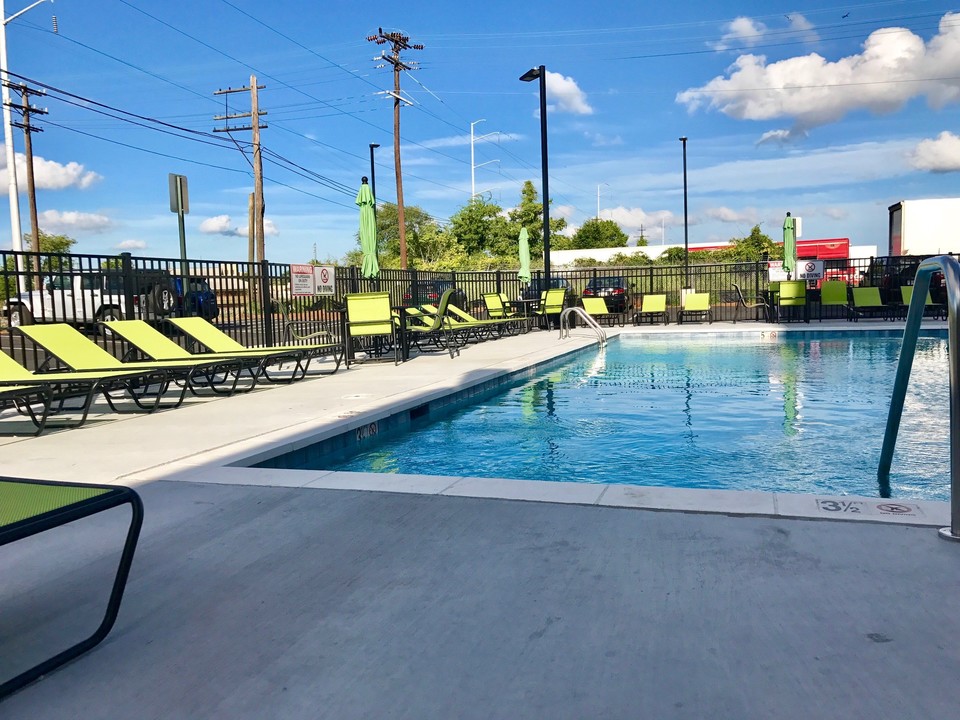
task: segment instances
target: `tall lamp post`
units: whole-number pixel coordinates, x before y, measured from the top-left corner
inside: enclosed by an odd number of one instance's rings
[[[544,65],[526,71],[519,79],[525,82],[530,82],[539,78],[541,142],[542,189],[543,223],[544,271],[544,289],[550,289],[550,246],[548,164],[547,128],[546,85],[546,70]]]
[[[683,176],[683,194],[684,216],[684,247],[685,287],[690,288],[689,271],[688,223],[688,206],[687,183],[687,155],[686,151],[687,137],[684,136],[679,138],[682,144]]]

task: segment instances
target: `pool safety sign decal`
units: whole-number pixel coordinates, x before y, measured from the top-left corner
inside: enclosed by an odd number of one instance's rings
[[[320,266],[297,264],[290,264],[291,289],[293,297],[302,296],[335,295],[335,268],[331,266]]]
[[[816,501],[819,510],[826,515],[840,515],[847,516],[856,515],[877,517],[877,516],[923,517],[924,513],[917,505],[913,504],[889,501],[851,501],[832,499],[818,499]]]
[[[801,260],[797,262],[797,279],[802,280],[818,280],[823,279],[824,273],[824,261],[820,260]]]

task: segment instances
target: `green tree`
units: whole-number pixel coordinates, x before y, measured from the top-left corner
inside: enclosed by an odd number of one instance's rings
[[[572,247],[576,249],[585,249],[619,247],[626,247],[629,238],[622,230],[618,224],[612,220],[592,218],[585,222],[572,236]]]
[[[380,266],[386,268],[399,268],[399,229],[398,210],[396,204],[390,203],[384,203],[378,206],[377,215],[378,255]],[[435,228],[437,223],[427,212],[418,206],[405,206],[405,223],[408,242],[408,253],[411,237],[423,234],[424,229],[431,226]],[[359,234],[356,241],[359,247]]]
[[[729,250],[729,259],[740,262],[749,261],[759,261],[765,256],[773,259],[782,258],[783,251],[781,246],[777,245],[770,237],[760,231],[760,225],[755,225],[747,237],[731,239],[732,246]]]
[[[65,235],[56,235],[45,233],[42,229],[38,231],[40,252],[44,254],[68,254],[77,241]],[[9,256],[6,260],[5,267],[6,271],[0,289],[5,299],[17,293],[15,272],[16,268],[14,256]],[[50,258],[40,257],[40,270],[41,274],[47,271],[51,268]],[[33,289],[34,275],[28,275],[21,285],[26,289]],[[33,258],[28,256],[23,268],[29,273],[33,273],[35,269],[31,265]],[[30,247],[31,239],[29,235],[24,235],[24,247]]]
[[[543,251],[543,239],[542,235],[543,221],[543,206],[539,199],[536,189],[532,181],[526,180],[521,190],[521,197],[519,205],[508,213],[510,221],[517,226],[517,233],[520,227],[527,227],[532,255],[536,254],[542,257]],[[550,217],[551,248],[554,246],[554,236],[560,236],[567,225],[565,218]]]
[[[459,243],[463,250],[467,255],[485,252],[496,254],[494,248],[502,244],[505,225],[501,206],[476,197],[451,217],[451,233]]]

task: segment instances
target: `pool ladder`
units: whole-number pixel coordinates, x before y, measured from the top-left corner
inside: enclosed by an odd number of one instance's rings
[[[960,264],[953,256],[940,256],[922,260],[916,273],[913,293],[909,307],[878,469],[878,479],[882,487],[887,485],[907,388],[914,358],[921,320],[932,274],[937,271],[943,273],[947,291],[948,326],[949,398],[950,430],[951,526],[939,529],[940,537],[960,542]]]
[[[570,315],[575,315],[583,320],[585,324],[593,329],[596,333],[598,337],[600,347],[604,347],[607,342],[607,337],[605,332],[596,320],[592,317],[581,307],[570,307],[563,310],[560,317],[560,339],[570,336],[570,330],[569,319]]]

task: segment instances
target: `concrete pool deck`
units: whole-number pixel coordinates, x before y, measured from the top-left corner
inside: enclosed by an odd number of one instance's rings
[[[77,430],[0,441],[4,475],[126,484],[139,488],[147,507],[144,531],[118,625],[101,647],[0,704],[0,717],[50,718],[583,717],[939,717],[952,711],[960,697],[954,679],[960,621],[956,598],[960,545],[941,541],[932,527],[948,524],[947,503],[884,503],[874,498],[835,498],[516,481],[257,469],[228,465],[359,428],[386,415],[590,345],[595,339],[581,329],[568,341],[543,331],[465,348],[459,358],[424,354],[401,366],[370,364],[324,377],[152,415],[99,421]],[[75,629],[87,620],[97,586],[85,573],[108,575],[113,546],[101,539],[117,522],[106,517],[77,528],[5,547],[0,559],[2,576],[26,578],[0,590],[0,671],[11,675],[13,661],[41,644],[24,626],[27,617],[56,617],[57,602],[67,601],[65,627]],[[771,333],[902,328],[902,324],[871,322],[792,326],[745,323],[642,328],[643,332]],[[63,544],[80,551],[82,572],[63,560]],[[47,567],[22,564],[54,550],[61,554]],[[73,595],[64,600],[55,580],[64,572]],[[56,622],[48,619],[38,630],[47,647]],[[875,522],[809,522],[842,517]]]

